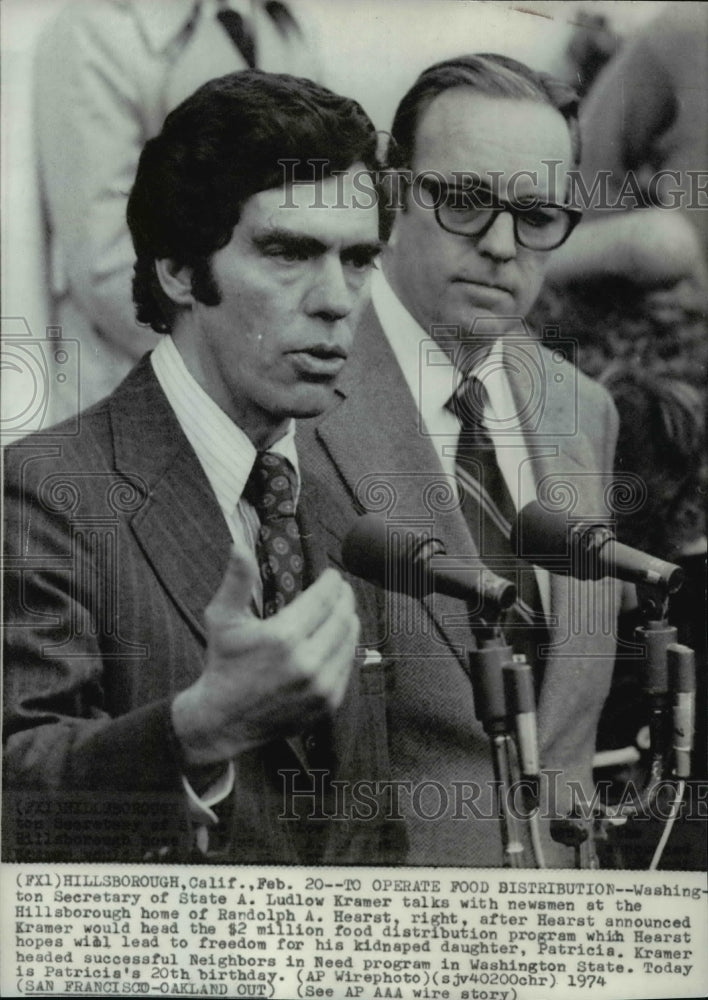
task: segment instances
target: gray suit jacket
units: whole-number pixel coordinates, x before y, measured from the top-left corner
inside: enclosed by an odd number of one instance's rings
[[[444,542],[448,555],[464,557],[476,554],[476,547],[433,445],[421,424],[418,407],[391,350],[372,305],[368,308],[357,333],[355,352],[345,368],[338,393],[340,403],[322,417],[298,424],[298,451],[342,503],[349,503],[353,511],[376,511],[391,523],[429,529]],[[412,612],[408,600],[389,595],[389,627],[399,651],[388,707],[393,777],[440,782],[451,800],[470,778],[484,787],[492,778],[487,740],[474,714],[466,651],[476,646],[463,603],[438,594],[426,600],[426,611]],[[597,721],[611,682],[619,588],[610,580],[590,584],[552,574],[550,584],[552,626],[538,709],[542,767],[563,772],[551,785],[552,798],[562,814],[573,799],[567,781],[577,781],[591,795],[591,765]],[[536,484],[574,499],[573,515],[596,515],[605,509],[610,483],[617,427],[616,412],[606,392],[557,355],[529,343],[530,354],[545,371],[535,421],[525,439]],[[453,814],[421,822],[420,812],[435,814],[434,792],[431,787],[428,802],[409,816],[410,863],[499,864],[498,834],[492,819],[471,826]],[[508,373],[519,408],[529,399],[528,371]],[[467,789],[484,816],[490,807],[490,798]],[[475,815],[474,805],[461,805],[460,815]],[[570,856],[557,852],[556,863],[570,863]]]
[[[181,779],[183,768],[170,720],[171,697],[199,676],[206,642],[203,612],[220,584],[231,544],[230,534],[204,473],[157,382],[148,359],[143,359],[115,393],[82,414],[77,437],[64,425],[16,443],[7,453],[5,592],[5,763],[4,857],[15,860],[177,860],[189,858],[192,838]],[[358,781],[384,781],[388,776],[384,661],[365,664],[359,656],[345,701],[333,720],[297,741],[280,740],[237,757],[234,795],[221,808],[219,860],[272,862],[393,860],[401,857],[401,822],[386,822],[382,809],[359,821],[329,820],[341,807],[336,802],[313,820],[315,796],[306,794],[293,802],[299,820],[278,817],[293,810],[283,795],[288,782],[307,793],[313,791],[312,768],[352,786]],[[341,539],[352,518],[308,473],[305,461],[299,516],[309,580],[340,559]],[[355,581],[364,647],[377,645],[381,618],[380,593]]]

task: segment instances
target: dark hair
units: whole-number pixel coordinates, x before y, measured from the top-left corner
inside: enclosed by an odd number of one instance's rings
[[[377,136],[373,124],[357,102],[337,95],[309,80],[252,70],[226,75],[208,82],[167,116],[160,134],[148,141],[143,149],[128,204],[127,217],[136,255],[133,291],[137,319],[159,332],[171,332],[177,307],[162,290],[155,269],[155,260],[169,258],[193,269],[192,291],[198,299],[209,305],[219,304],[219,293],[210,271],[210,257],[229,242],[244,203],[257,192],[284,186],[287,181],[318,181],[361,160],[370,171],[377,172]]]
[[[536,72],[521,62],[505,56],[485,53],[457,57],[435,64],[424,71],[405,95],[398,106],[391,130],[391,140],[388,157],[388,166],[397,169],[411,169],[417,130],[423,113],[436,97],[448,89],[468,87],[483,95],[531,100],[549,105],[559,111],[566,121],[570,133],[574,165],[580,161],[580,133],[578,123],[578,97],[573,88],[549,74]]]

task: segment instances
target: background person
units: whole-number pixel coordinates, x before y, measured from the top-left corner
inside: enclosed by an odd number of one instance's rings
[[[49,273],[53,296],[53,323],[61,325],[64,336],[80,340],[80,383],[66,382],[53,393],[51,423],[74,413],[77,399],[83,408],[112,391],[141,355],[158,343],[154,336],[136,323],[130,291],[134,255],[125,221],[127,199],[144,143],[158,132],[166,115],[206,80],[249,67],[318,79],[321,72],[309,29],[287,4],[252,0],[89,0],[69,3],[45,29],[35,55],[35,112],[41,188],[45,206],[50,255]]]
[[[592,798],[591,770],[597,722],[609,685],[614,658],[617,591],[610,580],[584,584],[517,564],[508,537],[510,521],[539,491],[559,489],[577,494],[573,514],[598,515],[612,470],[618,417],[606,391],[574,370],[560,352],[547,351],[530,338],[524,319],[536,299],[552,253],[569,234],[575,219],[565,208],[569,170],[577,164],[579,145],[574,95],[568,88],[514,60],[495,55],[471,55],[448,60],[426,69],[401,100],[392,125],[390,165],[400,173],[401,206],[372,285],[372,306],[363,314],[355,349],[338,390],[339,404],[317,420],[299,425],[300,448],[343,504],[379,512],[393,524],[423,524],[461,564],[477,553],[492,570],[515,581],[522,597],[505,625],[509,642],[533,664],[537,686],[542,767],[559,773],[549,804],[563,816],[571,800],[570,781]],[[477,643],[465,604],[437,594],[426,603],[439,649],[435,663],[410,655],[392,680],[391,723],[393,777],[404,775],[404,761],[423,761],[425,776],[446,788],[471,776],[490,794],[492,775],[487,739],[475,714],[465,652]],[[471,838],[462,824],[407,817],[411,833],[408,863],[484,865],[498,863],[498,832],[491,824],[478,823]],[[573,866],[571,851],[549,844],[554,864]],[[471,197],[462,190],[464,176],[477,179]],[[467,387],[478,402],[458,405]],[[539,200],[545,206],[529,214],[523,210]]]

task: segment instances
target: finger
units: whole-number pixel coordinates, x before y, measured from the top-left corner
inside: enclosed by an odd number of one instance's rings
[[[341,646],[334,656],[333,661],[336,667],[338,661],[341,665],[339,671],[335,676],[333,692],[333,703],[335,708],[339,707],[343,700],[347,689],[355,660],[356,647],[360,636],[360,623],[357,615],[351,622],[349,632],[343,637]]]
[[[289,604],[270,620],[285,641],[296,642],[312,634],[329,618],[341,596],[343,588],[348,586],[339,572],[333,569],[327,569],[311,586],[301,593]]]
[[[209,624],[233,624],[235,619],[250,617],[250,607],[255,583],[258,577],[258,570],[252,552],[232,545],[227,566],[219,588],[207,608],[206,615]]]
[[[353,593],[346,583],[339,601],[326,621],[297,647],[297,655],[301,662],[310,664],[314,674],[319,674],[318,682],[325,687],[343,672],[346,678],[350,670],[359,631],[359,621],[356,613]]]

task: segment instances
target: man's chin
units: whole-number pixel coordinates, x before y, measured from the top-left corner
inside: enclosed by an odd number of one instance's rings
[[[298,420],[311,418],[319,416],[334,406],[337,398],[335,392],[335,380],[315,387],[308,385],[308,391],[299,398],[293,401],[290,415]]]
[[[520,333],[526,330],[523,316],[512,313],[501,314],[479,309],[472,314],[461,316],[459,326],[463,339],[481,339],[493,341],[498,337],[511,333]]]

